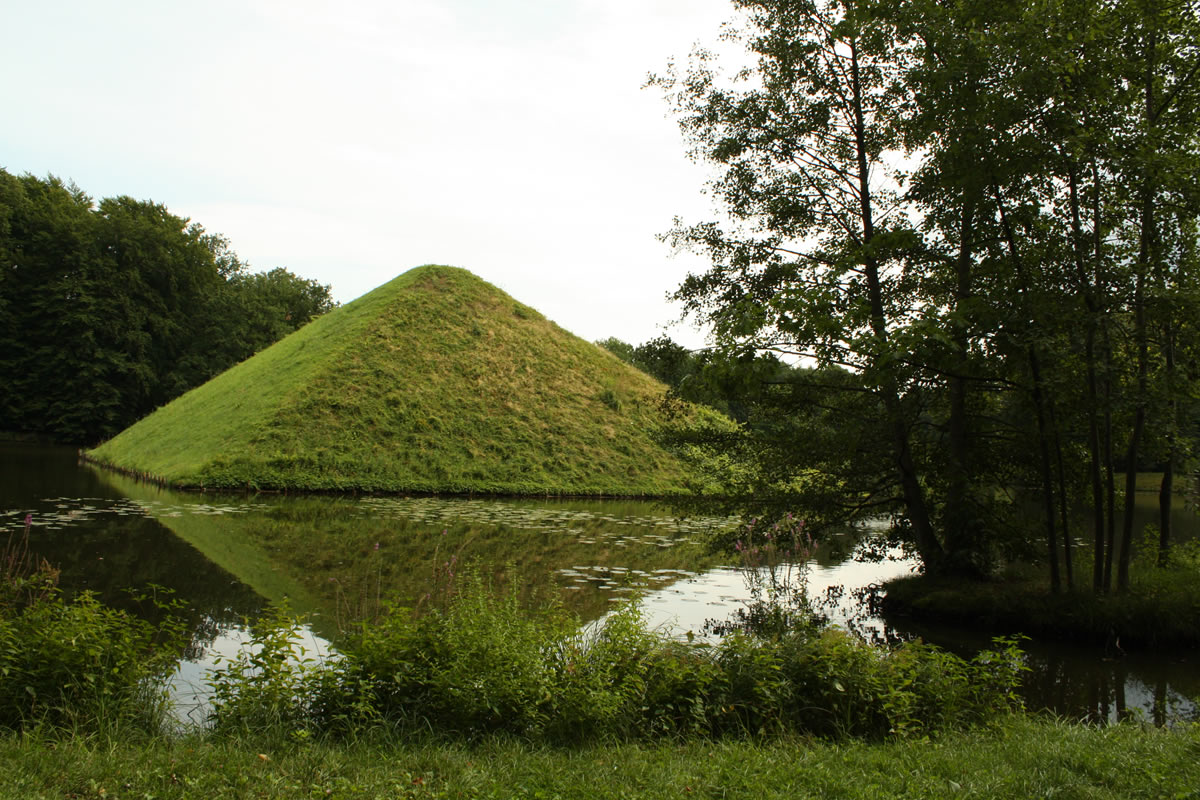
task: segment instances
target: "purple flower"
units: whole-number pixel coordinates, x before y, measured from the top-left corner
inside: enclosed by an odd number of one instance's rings
[[[32,513],[27,513],[24,520],[25,527],[28,528],[32,525]]]
[[[374,545],[374,550],[377,551],[380,549],[380,543],[378,542],[377,541]]]

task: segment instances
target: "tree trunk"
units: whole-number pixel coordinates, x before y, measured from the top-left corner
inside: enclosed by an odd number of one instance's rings
[[[1053,434],[1055,453],[1056,470],[1058,485],[1059,513],[1061,526],[1064,557],[1063,563],[1065,572],[1067,590],[1074,590],[1074,579],[1073,556],[1069,519],[1068,501],[1062,443],[1058,427],[1053,403],[1049,403],[1049,416]]]
[[[1061,577],[1059,571],[1058,550],[1055,519],[1053,482],[1050,461],[1046,405],[1039,357],[1036,345],[1031,342],[1027,347],[1032,383],[1032,399],[1034,404],[1038,430],[1039,460],[1039,473],[1042,486],[1050,575],[1051,592],[1057,593],[1061,591]],[[998,185],[993,184],[994,195],[1009,253],[1013,263],[1021,296],[1027,300],[1030,288],[1016,240]],[[1026,316],[1031,318],[1033,313],[1031,309],[1026,309]]]
[[[967,416],[969,354],[968,325],[962,318],[955,321],[952,332],[956,364],[949,381],[949,403],[948,438],[950,460],[945,511],[946,528],[945,535],[947,557],[956,563],[956,569],[977,571],[975,555],[979,553],[981,543],[977,516],[970,507],[969,489],[971,472],[970,455],[970,440]],[[959,254],[956,260],[956,280],[955,293],[956,311],[960,310],[972,294],[971,267],[976,200],[974,189],[964,190],[960,233]]]
[[[1169,401],[1170,430],[1167,437],[1168,451],[1159,493],[1159,536],[1157,564],[1160,568],[1166,567],[1169,561],[1171,541],[1171,509],[1173,498],[1174,477],[1176,457],[1176,428],[1178,424],[1178,405],[1175,399],[1174,380],[1175,363],[1174,352],[1174,332],[1169,321],[1164,336],[1165,376]]]
[[[1156,255],[1156,227],[1154,201],[1155,182],[1151,166],[1142,166],[1143,173],[1140,202],[1139,251],[1135,266],[1134,320],[1135,324],[1134,338],[1137,349],[1137,374],[1133,429],[1126,457],[1126,495],[1117,576],[1117,592],[1123,592],[1128,589],[1133,530],[1134,505],[1140,441],[1144,431],[1148,396],[1149,352],[1146,313],[1145,283]],[[1154,93],[1154,76],[1156,36],[1152,30],[1146,44],[1144,79],[1144,108],[1145,136],[1151,137],[1155,126]]]
[[[1079,197],[1078,172],[1075,163],[1071,162],[1068,173],[1072,247],[1075,262],[1078,290],[1084,300],[1087,313],[1087,322],[1085,338],[1086,394],[1088,426],[1089,474],[1092,499],[1094,556],[1093,561],[1093,591],[1100,592],[1103,587],[1103,567],[1105,551],[1103,489],[1101,474],[1101,456],[1099,426],[1097,418],[1098,394],[1097,385],[1095,343],[1099,311],[1098,292],[1086,266],[1084,235]],[[1070,535],[1067,529],[1065,490],[1060,486],[1061,502],[1063,506],[1064,539],[1068,587],[1074,587],[1073,561],[1070,549]],[[1060,443],[1058,443],[1059,471],[1061,481],[1063,469]],[[1097,209],[1093,218],[1094,229],[1098,233],[1100,221]],[[1100,254],[1098,248],[1094,255],[1098,270]],[[1093,172],[1094,179],[1098,181],[1100,177]],[[1094,282],[1100,282],[1098,272]]]
[[[1112,411],[1112,351],[1111,342],[1106,325],[1101,328],[1104,345],[1105,382],[1104,426],[1103,431],[1104,437],[1106,500],[1105,517],[1106,531],[1106,541],[1103,590],[1108,593],[1112,588],[1112,578],[1115,549],[1116,514],[1115,503],[1115,465]]]
[[[1093,591],[1100,594],[1104,589],[1105,535],[1104,492],[1101,473],[1101,464],[1102,458],[1100,428],[1096,410],[1098,396],[1095,363],[1095,328],[1094,320],[1089,323],[1085,348],[1087,363],[1088,425],[1089,472],[1092,500],[1094,557],[1093,558]]]
[[[1058,549],[1055,520],[1054,496],[1048,440],[1049,436],[1046,421],[1045,400],[1043,395],[1041,371],[1035,347],[1030,345],[1028,353],[1033,384],[1033,399],[1037,417],[1040,471],[1046,527],[1051,592],[1056,594],[1061,591],[1061,580],[1058,557]]]
[[[880,389],[893,442],[893,458],[900,482],[909,521],[912,526],[918,548],[927,571],[938,572],[943,567],[944,551],[933,531],[923,489],[912,455],[908,431],[900,399],[898,381],[893,367],[888,364],[880,368]],[[857,46],[852,39],[849,43],[855,144],[856,150],[863,251],[863,267],[867,280],[872,330],[876,341],[873,359],[877,366],[886,360],[889,343],[878,261],[873,247],[875,236],[868,156]]]
[[[1136,493],[1136,485],[1139,455],[1139,447],[1145,425],[1149,359],[1145,320],[1144,279],[1139,270],[1135,285],[1135,340],[1137,344],[1137,377],[1134,422],[1126,454],[1124,512],[1117,566],[1117,581],[1116,588],[1119,593],[1128,590]]]

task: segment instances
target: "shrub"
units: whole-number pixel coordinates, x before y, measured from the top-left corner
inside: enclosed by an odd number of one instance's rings
[[[641,710],[647,689],[647,678],[644,667],[652,651],[661,646],[661,641],[646,630],[643,615],[637,601],[627,601],[596,626],[564,637],[549,653],[555,673],[553,699],[549,710],[549,732],[559,739],[578,739],[600,732],[633,731],[641,719]]]
[[[158,727],[165,712],[166,696],[163,681],[184,645],[183,627],[171,613],[156,626],[101,604],[90,592],[67,601],[57,587],[58,571],[32,554],[28,542],[33,518],[27,513],[22,537],[9,537],[0,555],[0,727],[19,730],[39,726],[93,730],[105,725],[135,724],[147,728]],[[154,599],[160,609],[170,606]]]
[[[1020,705],[1015,691],[1025,667],[1023,655],[1013,640],[997,639],[997,649],[982,652],[969,662],[935,647],[915,641],[892,649],[875,647],[840,630],[830,629],[815,637],[798,638],[784,643],[783,671],[793,691],[790,725],[793,729],[824,736],[873,737],[923,735],[966,725]]]
[[[556,669],[551,656],[576,629],[576,621],[554,603],[535,613],[521,612],[516,589],[501,594],[496,592],[475,572],[461,577],[461,587],[444,609],[435,608],[419,618],[402,608],[393,609],[376,624],[364,626],[360,639],[348,647],[347,677],[368,683],[381,718],[407,724],[415,723],[465,733],[500,731],[535,733],[543,729],[556,687]]]
[[[272,609],[252,626],[250,642],[221,668],[210,672],[209,677],[213,691],[208,721],[217,733],[246,733],[284,730],[295,734],[308,732],[322,715],[320,709],[328,704],[331,681],[339,678],[337,661],[322,664],[301,645],[302,625],[285,606]],[[338,704],[341,714],[348,703],[344,702]]]
[[[155,627],[124,612],[106,607],[87,592],[68,602],[56,590],[25,605],[0,607],[0,726],[17,729],[40,725],[92,730],[107,724],[133,723],[144,728],[155,728],[162,720],[166,700],[163,682],[182,648],[183,636],[173,619]]]
[[[1011,641],[969,662],[919,642],[891,650],[874,647],[841,630],[814,631],[806,624],[791,632],[762,634],[736,630],[714,645],[676,640],[648,629],[636,600],[620,606],[601,623],[581,630],[578,620],[553,602],[536,611],[522,610],[515,587],[499,593],[477,574],[468,574],[444,604],[418,615],[399,607],[364,625],[341,657],[318,665],[297,657],[291,645],[296,623],[282,615],[256,635],[256,648],[231,665],[218,680],[217,720],[223,725],[247,728],[283,725],[293,732],[351,733],[375,724],[469,736],[498,732],[557,742],[593,740],[597,737],[755,735],[789,732],[839,738],[926,735],[972,723],[1012,706],[1023,659]]]

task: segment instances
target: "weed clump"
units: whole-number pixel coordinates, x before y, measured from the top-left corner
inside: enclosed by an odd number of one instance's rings
[[[750,736],[781,734],[876,738],[933,734],[967,725],[1019,706],[1015,690],[1025,663],[1019,649],[1009,640],[969,661],[920,643],[889,650],[874,647],[842,631],[805,626],[783,633],[734,630],[717,642],[684,641],[647,628],[638,601],[630,600],[597,624],[585,627],[556,603],[525,611],[514,588],[500,589],[469,572],[442,604],[415,615],[411,609],[393,608],[346,640],[339,659],[301,664],[279,647],[296,620],[279,616],[257,631],[258,663],[240,665],[217,676],[219,702],[214,709],[215,729],[237,731],[283,725],[296,737],[321,733],[352,734],[371,727],[469,737],[498,733],[554,742],[579,742],[610,738]]]
[[[27,515],[24,539],[6,544],[0,569],[0,728],[15,730],[42,728],[94,731],[109,726],[131,726],[149,731],[157,729],[165,713],[166,700],[161,681],[174,666],[183,645],[182,628],[172,616],[154,626],[124,612],[104,606],[88,592],[68,600],[57,586],[58,572],[29,553],[27,545],[30,519]]]

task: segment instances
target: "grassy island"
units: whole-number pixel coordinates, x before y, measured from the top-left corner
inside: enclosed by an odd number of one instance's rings
[[[323,316],[279,342],[165,406],[87,454],[93,461],[179,487],[298,490],[583,495],[669,495],[684,492],[688,476],[681,461],[656,441],[664,386],[606,351],[575,336],[464,269],[426,265],[410,271],[358,299]],[[691,413],[716,425],[727,424],[714,412],[698,408]]]

